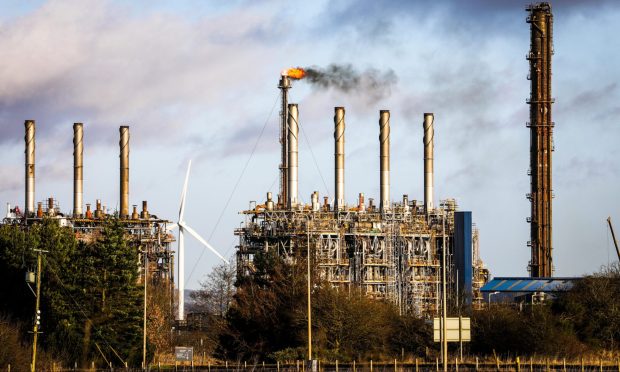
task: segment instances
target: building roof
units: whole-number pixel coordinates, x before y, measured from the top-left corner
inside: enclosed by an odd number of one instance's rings
[[[519,292],[523,293],[532,292],[563,292],[571,289],[576,281],[582,279],[578,277],[561,277],[541,278],[519,277],[499,277],[493,279],[485,284],[481,289],[482,292]]]

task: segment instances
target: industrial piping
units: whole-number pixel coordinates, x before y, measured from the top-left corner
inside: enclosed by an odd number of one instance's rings
[[[390,114],[389,110],[381,110],[380,113],[379,125],[380,129],[379,141],[380,145],[380,209],[382,213],[390,209]]]
[[[434,173],[433,167],[434,137],[434,117],[433,113],[425,113],[423,125],[424,133],[423,137],[424,151],[424,199],[425,211],[428,215],[433,210],[433,202],[434,194],[433,196]]]
[[[35,212],[34,202],[35,184],[35,120],[26,120],[24,126],[25,124],[25,215],[28,217]]]
[[[343,210],[345,206],[344,197],[344,168],[345,156],[344,152],[345,144],[344,134],[345,130],[345,119],[344,121],[345,111],[344,107],[335,107],[335,114],[334,119],[335,129],[334,133],[335,145],[335,201],[334,210],[336,211]]]
[[[73,139],[74,149],[74,182],[73,205],[73,213],[74,217],[80,217],[82,214],[83,192],[83,123],[74,123],[73,127],[74,135]]]
[[[288,153],[288,132],[287,128],[288,112],[287,108],[288,102],[288,91],[291,86],[290,80],[288,76],[282,75],[278,87],[281,91],[281,110],[280,114],[281,118],[280,129],[281,158],[280,171],[280,191],[278,203],[279,203],[283,206],[287,204],[289,199],[288,192],[288,168],[289,164]]]
[[[289,197],[288,202],[288,207],[291,209],[296,208],[298,201],[298,120],[298,104],[288,104],[288,121],[287,119],[288,134],[287,138],[288,144],[288,193]]]
[[[120,132],[120,140],[119,144],[120,148],[120,218],[129,218],[129,204],[128,206],[129,193],[129,126],[121,126],[119,130]]]

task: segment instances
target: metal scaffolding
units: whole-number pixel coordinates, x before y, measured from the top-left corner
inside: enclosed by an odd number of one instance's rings
[[[443,245],[447,246],[448,256],[452,255],[452,236],[454,232],[454,213],[456,205],[453,200],[441,203],[441,208],[426,216],[423,203],[409,202],[405,196],[403,203],[393,203],[388,210],[383,212],[371,204],[365,206],[347,207],[340,211],[334,211],[328,204],[315,211],[311,205],[301,205],[295,210],[284,209],[268,210],[266,204],[258,205],[252,204],[251,209],[241,212],[246,216],[245,223],[234,232],[239,238],[237,249],[237,277],[251,276],[255,271],[253,260],[256,255],[273,250],[290,263],[297,257],[305,257],[310,241],[310,250],[315,267],[317,280],[328,283],[335,288],[347,291],[357,289],[369,297],[393,302],[402,312],[429,316],[437,313],[439,309],[440,281],[440,256]],[[485,282],[480,275],[478,280],[474,280],[474,304],[483,300],[478,290]],[[476,258],[477,272],[486,272],[480,260]],[[450,274],[449,291],[454,292],[455,281]],[[445,235],[442,221],[445,217]],[[447,271],[452,274],[452,268]]]

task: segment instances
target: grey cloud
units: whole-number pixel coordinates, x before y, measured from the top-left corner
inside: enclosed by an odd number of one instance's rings
[[[584,157],[573,156],[568,159],[557,167],[556,173],[558,176],[558,182],[561,188],[567,188],[577,186],[581,186],[589,184],[596,179],[603,179],[612,176],[616,178],[620,176],[620,171],[612,159],[606,158]]]
[[[588,105],[605,98],[611,94],[615,92],[618,85],[615,81],[602,87],[598,88],[583,90],[577,94],[573,98],[568,106],[571,107],[577,107],[580,105]]]
[[[162,131],[171,127],[182,127],[188,115],[208,106],[216,107],[229,98],[218,93],[232,84],[249,86],[261,76],[247,67],[248,61],[271,58],[263,41],[279,33],[282,23],[270,22],[270,17],[237,9],[212,18],[189,20],[173,14],[149,14],[139,17],[124,14],[122,8],[110,2],[86,2],[74,3],[56,1],[45,4],[33,12],[5,24],[0,37],[0,49],[6,51],[0,71],[0,145],[21,137],[23,120],[32,118],[40,122],[37,133],[44,138],[58,127],[77,121],[88,123],[88,137],[116,137],[114,127],[123,124],[131,124],[141,131],[140,139],[151,138],[173,142],[175,131],[162,138]]]
[[[331,32],[335,29],[340,30],[346,27],[350,27],[359,33],[360,39],[369,42],[382,42],[391,39],[389,35],[395,28],[393,26],[396,19],[405,19],[411,23],[413,33],[416,28],[434,26],[438,32],[457,32],[456,37],[467,37],[460,32],[467,30],[485,32],[502,33],[514,31],[517,24],[522,25],[525,21],[526,14],[524,9],[528,2],[522,2],[495,0],[471,0],[465,1],[455,0],[431,2],[402,0],[398,1],[381,0],[383,1],[352,1],[336,4],[330,2],[326,9],[323,23],[316,28],[320,32]],[[590,15],[611,8],[620,8],[620,2],[613,0],[601,0],[597,1],[581,0],[569,0],[563,1],[551,2],[554,14],[559,17],[564,17],[580,14]]]

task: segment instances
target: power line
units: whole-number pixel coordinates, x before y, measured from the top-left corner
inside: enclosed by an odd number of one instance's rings
[[[272,107],[267,119],[264,123],[259,135],[245,164],[220,214],[217,221],[212,230],[209,236],[209,241],[211,240],[216,230],[220,223],[223,216],[226,211],[228,206],[238,187],[256,150],[266,128],[268,123],[279,100],[279,97],[277,97]],[[205,250],[203,249],[200,254],[198,259],[194,264],[186,281],[186,282],[190,280],[195,270],[204,254]]]

